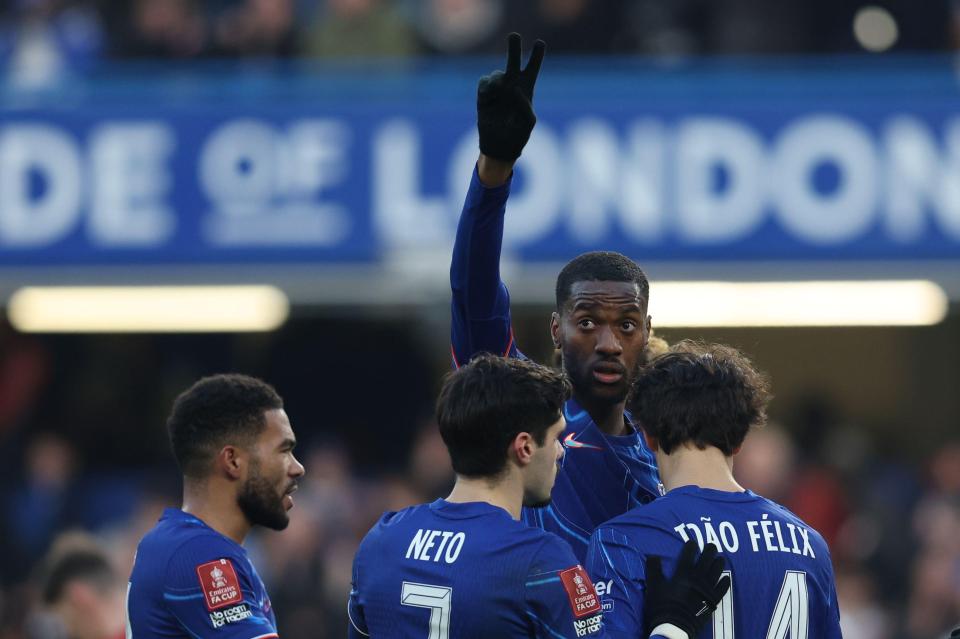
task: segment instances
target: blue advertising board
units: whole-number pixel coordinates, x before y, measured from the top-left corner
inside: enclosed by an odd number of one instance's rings
[[[462,64],[239,71],[211,69],[186,73],[133,66],[73,81],[43,92],[0,91],[0,266],[261,263],[292,264],[375,263],[394,251],[440,251],[449,247],[477,150],[473,105],[475,79],[496,61]],[[960,84],[945,59],[910,59],[880,67],[840,60],[796,61],[764,66],[742,62],[660,69],[639,61],[551,60],[545,65],[536,100],[539,123],[518,167],[505,233],[513,254],[528,262],[562,261],[584,250],[604,247],[659,261],[948,260],[960,258]]]

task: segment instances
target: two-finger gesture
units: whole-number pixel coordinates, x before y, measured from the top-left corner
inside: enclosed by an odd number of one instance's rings
[[[514,161],[519,157],[537,120],[532,105],[535,84],[544,57],[545,43],[541,40],[536,40],[526,68],[521,69],[521,35],[512,32],[508,37],[508,53],[505,71],[496,71],[481,78],[478,85],[477,112],[481,152],[485,155],[499,160]]]

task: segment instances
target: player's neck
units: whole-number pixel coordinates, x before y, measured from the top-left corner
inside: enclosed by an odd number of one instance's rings
[[[207,484],[199,486],[192,486],[184,488],[182,510],[198,518],[208,526],[239,544],[242,544],[251,527],[250,524],[237,505],[236,500],[226,497],[227,492],[219,490]]]
[[[701,450],[691,445],[676,449],[667,455],[658,450],[657,460],[661,478],[667,491],[683,486],[694,485],[699,487],[729,492],[743,492],[744,488],[736,482],[732,472],[732,459],[726,456],[719,449],[711,447]]]
[[[516,520],[520,519],[523,497],[523,487],[518,478],[511,476],[496,481],[492,481],[486,478],[468,478],[458,475],[453,489],[446,501],[456,503],[485,502],[504,509]]]
[[[624,416],[625,402],[620,402],[613,404],[592,402],[576,397],[574,399],[583,407],[600,430],[606,435],[619,436],[626,435],[631,432],[627,424]]]

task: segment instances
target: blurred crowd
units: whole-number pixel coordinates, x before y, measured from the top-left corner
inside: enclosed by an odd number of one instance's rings
[[[245,544],[267,585],[285,639],[344,637],[352,557],[360,539],[382,512],[445,496],[453,483],[448,456],[430,415],[434,387],[448,362],[439,348],[437,358],[419,359],[415,353],[425,350],[411,325],[358,321],[337,340],[325,339],[339,320],[298,321],[269,336],[29,337],[0,329],[0,639],[66,639],[65,626],[75,639],[116,639],[123,630],[122,596],[138,539],[154,525],[164,507],[179,505],[178,474],[167,448],[162,424],[173,396],[201,375],[228,369],[258,374],[278,385],[302,445],[298,455],[306,468],[288,529],[280,533],[256,529]],[[929,444],[923,457],[905,454],[870,425],[850,423],[822,396],[814,396],[780,412],[781,423],[752,433],[737,459],[735,471],[743,485],[786,505],[823,534],[832,550],[846,639],[933,639],[960,623],[960,441]],[[360,340],[378,359],[357,356]]]
[[[105,60],[143,59],[186,60],[217,58],[346,58],[501,54],[504,33],[513,30],[546,40],[553,54],[642,54],[655,55],[847,53],[864,51],[854,35],[854,21],[862,8],[878,4],[893,20],[897,38],[892,51],[944,51],[960,47],[960,0],[777,0],[771,3],[748,0],[482,0],[129,0],[8,0],[0,5],[0,61],[16,79],[48,78],[62,72],[89,70]]]

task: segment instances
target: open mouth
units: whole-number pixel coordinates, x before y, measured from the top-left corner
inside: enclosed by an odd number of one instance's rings
[[[298,490],[298,486],[294,484],[287,489],[283,495],[282,501],[283,501],[285,507],[288,509],[292,508],[293,504],[293,499],[292,494]]]
[[[614,384],[618,383],[624,378],[625,372],[622,366],[612,364],[600,364],[593,367],[592,373],[595,380],[603,384]]]

